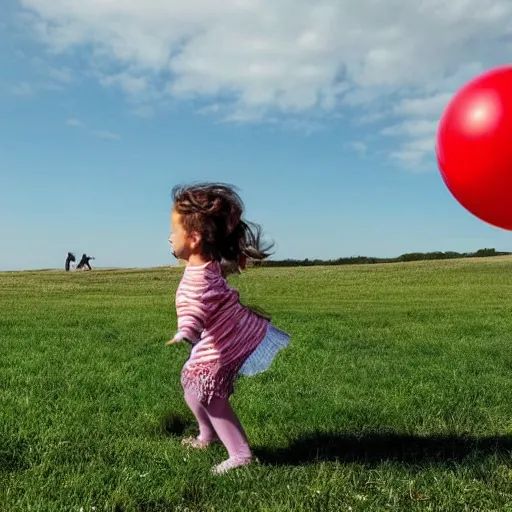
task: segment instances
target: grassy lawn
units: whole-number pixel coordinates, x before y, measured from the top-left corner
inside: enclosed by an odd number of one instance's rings
[[[77,273],[59,271],[0,273],[0,511],[138,511],[232,511],[455,510],[512,510],[512,258],[499,258],[338,267],[253,269],[230,280],[240,291],[244,302],[260,306],[272,315],[275,323],[292,334],[292,342],[266,374],[239,380],[233,401],[260,462],[220,477],[209,474],[212,466],[226,457],[221,446],[197,453],[180,446],[181,435],[196,431],[183,399],[178,375],[188,353],[187,345],[164,346],[175,330],[174,293],[183,269],[111,270]]]

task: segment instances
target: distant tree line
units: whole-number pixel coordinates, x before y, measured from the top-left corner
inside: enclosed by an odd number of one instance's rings
[[[384,258],[361,256],[343,257],[329,260],[311,259],[298,260],[294,259],[276,260],[266,260],[262,262],[254,262],[253,266],[280,267],[309,266],[319,266],[340,265],[363,264],[388,263],[405,262],[429,260],[440,260],[464,258],[469,258],[490,257],[508,255],[512,254],[511,252],[501,252],[497,251],[493,248],[484,248],[472,253],[460,253],[451,251],[441,252],[442,251],[422,253],[418,252],[414,253],[406,253],[394,258]]]

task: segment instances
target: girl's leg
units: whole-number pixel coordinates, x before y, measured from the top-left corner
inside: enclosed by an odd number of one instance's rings
[[[228,452],[229,458],[217,466],[213,469],[214,473],[223,473],[233,468],[245,465],[251,462],[252,456],[245,433],[241,424],[231,406],[228,398],[224,398],[214,397],[206,408],[211,423],[219,438],[226,448]]]
[[[199,427],[199,436],[194,439],[184,439],[184,444],[188,445],[195,448],[202,448],[207,446],[218,439],[218,438],[210,420],[207,412],[204,406],[200,402],[197,396],[191,390],[185,390],[184,397],[187,404],[197,420]]]

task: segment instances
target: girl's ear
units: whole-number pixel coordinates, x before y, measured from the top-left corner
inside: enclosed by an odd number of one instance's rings
[[[191,242],[192,246],[193,249],[197,249],[200,245],[201,241],[201,234],[196,231],[193,232],[189,234],[189,238]]]

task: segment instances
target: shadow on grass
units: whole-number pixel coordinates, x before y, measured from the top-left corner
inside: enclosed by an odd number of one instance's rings
[[[163,417],[158,428],[158,434],[171,437],[180,437],[192,434],[197,430],[197,423],[191,414],[179,411],[175,412],[170,412],[163,416]]]
[[[353,462],[371,466],[380,464],[384,461],[395,461],[400,463],[413,465],[430,464],[452,464],[472,458],[480,459],[500,454],[512,458],[512,435],[482,437],[457,435],[424,436],[401,434],[390,432],[368,432],[361,435],[318,432],[305,435],[291,442],[288,446],[275,449],[260,447],[253,447],[254,455],[264,464],[294,466],[329,461],[347,463]],[[159,430],[161,435],[176,437],[197,433],[197,424],[190,414],[179,412],[166,414],[162,419]]]
[[[118,504],[113,507],[113,512],[124,512],[136,510],[136,512],[168,512],[181,509],[177,508],[175,503],[169,502],[164,499],[159,500],[152,500],[142,501],[130,504],[130,506],[126,506]],[[181,510],[185,510],[187,508],[182,506]]]
[[[35,454],[31,453],[31,447],[34,443],[34,440],[22,438],[18,439],[6,438],[8,439],[0,438],[0,473],[5,472],[13,472],[26,470],[30,467],[32,462],[37,462],[37,458]]]
[[[510,457],[512,453],[512,436],[479,437],[450,435],[444,436],[420,436],[390,433],[366,433],[362,436],[318,433],[304,436],[292,442],[287,447],[275,449],[255,448],[254,453],[263,464],[280,465],[300,465],[316,463],[323,461],[332,461],[344,463],[354,462],[368,466],[377,465],[385,461],[394,461],[410,465],[433,464],[452,464],[470,458],[480,458],[501,454]]]
[[[5,472],[9,472],[20,471],[28,468],[28,465],[24,459],[23,454],[19,454],[13,451],[2,450],[0,453],[0,473]]]

